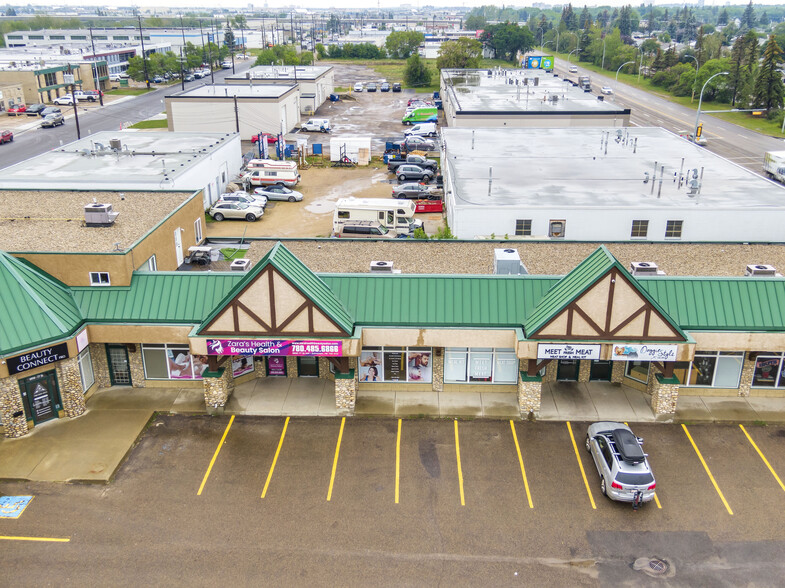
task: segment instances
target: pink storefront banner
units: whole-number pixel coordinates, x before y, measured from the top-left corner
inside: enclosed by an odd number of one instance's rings
[[[286,356],[342,356],[342,341],[302,341],[280,340],[236,339],[207,339],[208,355],[252,355],[263,356],[267,355]]]

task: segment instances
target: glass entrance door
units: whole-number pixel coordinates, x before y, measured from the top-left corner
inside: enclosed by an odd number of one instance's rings
[[[608,360],[595,360],[591,362],[590,375],[590,381],[611,381],[612,361]]]
[[[579,360],[562,360],[558,360],[557,380],[562,381],[578,381],[579,364]]]
[[[319,377],[318,357],[304,357],[298,357],[298,375],[302,377]]]
[[[111,385],[129,386],[133,384],[132,383],[127,348],[123,345],[107,345],[107,352],[110,376]]]
[[[55,371],[51,371],[22,379],[19,382],[25,404],[26,411],[36,425],[58,417],[57,411],[61,408],[60,398]]]

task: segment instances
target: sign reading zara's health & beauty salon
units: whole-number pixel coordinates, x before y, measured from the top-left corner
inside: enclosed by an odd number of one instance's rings
[[[639,344],[624,344],[622,345],[613,345],[612,350],[612,360],[621,361],[676,361],[678,345],[661,345]]]
[[[600,358],[601,345],[590,344],[586,345],[566,344],[554,344],[538,343],[538,359],[557,359],[580,360],[592,360]]]
[[[280,340],[236,339],[207,339],[207,345],[208,355],[246,355],[269,356],[331,356],[338,357],[342,356],[342,341],[302,341]]]
[[[51,364],[69,357],[67,343],[60,344],[41,349],[19,356],[11,357],[6,360],[9,371],[12,374],[21,373],[36,368]]]

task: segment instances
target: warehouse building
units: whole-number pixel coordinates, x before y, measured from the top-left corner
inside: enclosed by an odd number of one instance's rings
[[[103,60],[97,60],[93,62],[82,61],[81,57],[76,59],[63,56],[57,60],[50,60],[42,66],[43,60],[32,58],[29,65],[22,65],[23,61],[13,61],[14,65],[0,61],[0,86],[9,85],[21,87],[23,99],[25,104],[42,103],[50,103],[55,99],[71,92],[71,84],[66,82],[65,76],[69,74],[74,75],[74,84],[78,90],[96,90],[96,78],[99,86],[103,87],[108,78],[107,62]]]
[[[203,205],[206,209],[217,200],[228,184],[239,174],[242,162],[241,141],[238,133],[210,133],[182,132],[174,133],[123,131],[101,132],[57,148],[4,169],[0,179],[0,189],[35,190],[181,191],[203,192]]]
[[[227,77],[224,83],[232,85],[266,85],[289,84],[294,83],[299,86],[300,100],[299,105],[301,114],[313,114],[329,97],[334,92],[335,84],[335,74],[333,66],[256,66],[241,75]]]
[[[440,85],[446,124],[451,127],[469,127],[473,128],[496,127],[625,127],[630,125],[630,109],[623,108],[579,88],[576,83],[540,70],[491,69],[487,70],[445,70],[441,71]]]
[[[663,129],[637,128],[598,128],[480,129],[443,128],[442,133],[442,167],[448,223],[455,236],[466,239],[495,235],[522,238],[585,241],[781,242],[785,215],[785,188]]]
[[[170,131],[178,132],[239,133],[242,140],[250,141],[251,137],[262,132],[271,134],[288,133],[299,123],[300,103],[299,89],[297,84],[279,84],[271,85],[205,85],[165,97],[168,126]]]

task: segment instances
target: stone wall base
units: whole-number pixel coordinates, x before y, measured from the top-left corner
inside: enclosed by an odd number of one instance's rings
[[[355,370],[350,370],[349,374],[336,374],[335,383],[335,393],[337,413],[340,416],[353,416],[355,412],[356,397],[358,384],[357,378]]]
[[[233,392],[235,387],[231,366],[220,368],[218,372],[205,372],[203,376],[203,381],[206,409],[209,414],[222,414],[226,403]]]
[[[542,379],[538,376],[529,376],[523,371],[520,375],[518,383],[518,402],[521,418],[537,418],[541,407]]]
[[[676,412],[679,390],[679,382],[675,377],[667,378],[658,373],[650,377],[647,391],[651,396],[651,405],[656,418],[663,420],[672,419]]]

